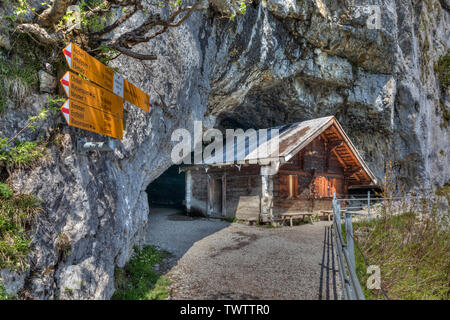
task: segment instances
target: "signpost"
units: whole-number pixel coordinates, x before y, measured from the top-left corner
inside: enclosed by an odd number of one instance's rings
[[[67,95],[71,100],[75,100],[84,104],[95,108],[110,114],[120,119],[123,119],[123,99],[109,91],[98,86],[84,79],[69,71],[68,71],[61,80],[62,85]]]
[[[100,110],[84,104],[75,100],[69,99],[62,105],[61,109],[68,125],[105,135],[119,139],[123,139],[123,120]]]
[[[71,42],[63,51],[64,55],[69,66],[72,70],[89,79],[101,86],[142,109],[148,112],[151,105],[150,100],[148,95],[118,74],[111,68],[105,65]]]

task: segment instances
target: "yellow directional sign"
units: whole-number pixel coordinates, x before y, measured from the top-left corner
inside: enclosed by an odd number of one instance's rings
[[[144,110],[148,112],[151,105],[150,103],[149,96],[142,91],[131,83],[126,80],[123,81],[124,85],[124,96],[123,96],[126,101],[130,102]]]
[[[61,110],[65,118],[67,123],[71,126],[109,136],[114,138],[121,139],[123,138],[123,120],[104,112],[74,100],[68,98],[61,108]]]
[[[84,79],[69,71],[65,74],[61,80],[62,85],[65,90],[68,97],[72,99],[101,110],[121,119],[123,119],[123,100],[122,98],[107,90],[100,87],[89,81]]]
[[[129,82],[109,67],[99,61],[77,46],[76,44],[70,43],[63,51],[68,64],[71,69],[94,82],[128,101],[133,104],[148,112],[151,105],[150,102],[149,96],[144,92]]]

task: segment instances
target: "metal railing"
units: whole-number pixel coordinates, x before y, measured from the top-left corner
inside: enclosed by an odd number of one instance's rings
[[[343,294],[345,300],[366,300],[356,273],[356,268],[353,233],[352,222],[352,212],[345,212],[345,224],[346,236],[345,243],[341,230],[341,210],[339,201],[336,199],[336,195],[334,193],[333,200],[333,217],[334,237],[336,245],[337,258],[339,267],[338,266],[342,287]]]
[[[368,262],[355,239],[353,232],[353,228],[352,217],[359,217],[366,218],[369,222],[372,217],[376,217],[385,214],[387,209],[390,213],[401,212],[408,208],[416,208],[422,205],[419,196],[389,197],[376,197],[372,198],[369,191],[366,197],[340,199],[336,198],[336,193],[333,194],[333,225],[339,271],[343,291],[344,299],[349,300],[366,300],[356,273],[355,248],[355,244],[368,267]],[[342,229],[341,213],[344,212],[345,240],[342,233]],[[389,298],[380,282],[380,287],[385,297]],[[341,210],[341,202],[345,206]]]

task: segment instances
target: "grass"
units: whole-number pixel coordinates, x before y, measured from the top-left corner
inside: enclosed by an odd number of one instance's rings
[[[15,146],[11,147],[8,151],[0,151],[0,161],[4,162],[8,168],[20,168],[32,165],[36,160],[44,156],[47,150],[45,144],[40,141],[25,141],[21,142],[16,142]],[[2,141],[0,141],[0,146],[2,146]]]
[[[446,197],[450,203],[450,183],[446,183],[443,187],[439,188],[435,191],[435,194],[438,196]]]
[[[16,295],[8,294],[5,289],[3,285],[0,282],[0,300],[13,300],[17,298]]]
[[[0,92],[2,97],[0,100],[0,111],[5,110],[7,98],[10,99],[18,105],[22,104],[24,100],[30,93],[33,88],[37,87],[38,83],[38,76],[39,64],[32,59],[29,59],[28,56],[19,58],[19,56],[7,57],[0,54]]]
[[[415,300],[429,299],[448,300],[450,296],[449,284],[450,280],[450,229],[442,226],[433,214],[427,215],[420,220],[417,214],[409,212],[399,215],[386,215],[374,220],[354,223],[354,234],[358,235],[357,240],[370,265],[378,265],[381,270],[381,282],[390,299]],[[369,275],[366,274],[366,266],[360,252],[355,247],[356,270],[367,299],[385,299],[381,290],[370,290],[366,288],[366,282]]]
[[[450,85],[450,49],[445,55],[441,56],[437,62],[434,66],[434,71],[435,71],[442,86],[447,87]]]
[[[38,199],[33,196],[21,194],[15,196],[10,188],[2,182],[0,196],[0,268],[7,268],[15,270],[24,270],[28,267],[27,260],[27,256],[31,248],[31,240],[28,233],[31,229],[31,224],[36,217],[42,210]]]
[[[170,292],[168,288],[170,281],[153,269],[156,264],[160,264],[169,253],[152,246],[147,246],[140,250],[135,247],[135,254],[129,262],[124,268],[116,268],[115,273],[115,282],[116,290],[112,298],[115,300],[164,300],[168,298]]]

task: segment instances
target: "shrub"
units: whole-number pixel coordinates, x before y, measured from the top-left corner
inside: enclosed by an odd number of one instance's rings
[[[13,190],[6,184],[0,182],[0,197],[5,198],[3,199],[8,199],[12,197],[13,195]]]
[[[46,149],[45,144],[38,141],[25,141],[23,142],[17,142],[14,147],[12,147],[7,151],[4,150],[0,152],[0,161],[4,161],[7,167],[12,168],[18,167],[20,168],[32,165],[36,160],[45,155]]]

